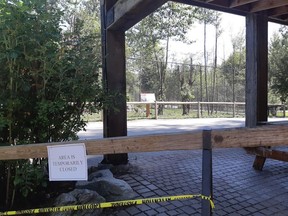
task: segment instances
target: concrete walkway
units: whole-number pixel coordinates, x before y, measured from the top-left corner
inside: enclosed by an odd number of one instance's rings
[[[206,129],[225,128],[242,127],[246,124],[244,118],[205,118],[201,119],[163,119],[153,120],[155,119],[129,121],[127,122],[128,132],[128,136],[138,135],[153,134],[162,133],[181,132],[195,130]],[[78,133],[80,139],[94,139],[103,137],[103,122],[89,122],[86,127],[86,131],[82,131]]]
[[[213,215],[227,216],[250,215],[259,216],[284,216],[288,215],[288,163],[272,160],[267,160],[263,172],[255,171],[252,167],[254,156],[249,155],[242,149],[215,149],[213,152],[213,184],[215,207]],[[144,198],[190,194],[197,194],[201,193],[202,159],[202,151],[199,150],[195,151],[169,151],[149,153],[137,153],[129,154],[129,164],[125,166],[114,167],[115,176],[128,182],[138,195],[138,198]],[[185,120],[144,120],[128,122],[128,135],[166,133],[201,129],[206,128],[242,127],[244,124],[244,119],[189,119]],[[103,216],[122,216],[165,216],[178,215],[182,216],[195,215],[201,215],[201,200],[197,199],[189,199],[170,202],[157,203],[110,209],[104,209]],[[102,123],[89,123],[86,133],[80,131],[79,136],[88,139],[102,137]],[[89,159],[90,163],[97,164],[103,157],[97,156]]]

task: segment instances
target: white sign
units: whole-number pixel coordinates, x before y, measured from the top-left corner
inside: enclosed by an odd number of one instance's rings
[[[156,98],[155,99],[155,94],[153,93],[141,93],[140,98],[141,96],[141,102],[155,102]]]
[[[48,154],[49,176],[49,181],[71,181],[86,180],[88,179],[87,160],[85,144],[83,142],[78,144],[57,145],[55,146],[47,146]]]

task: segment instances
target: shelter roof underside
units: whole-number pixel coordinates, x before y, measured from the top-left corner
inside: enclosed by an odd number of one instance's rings
[[[241,15],[245,15],[248,13],[255,13],[263,15],[268,17],[268,20],[274,22],[286,25],[288,25],[288,0],[176,0],[174,1],[193,5],[202,6],[208,8]]]
[[[186,4],[196,6],[212,9],[224,12],[246,16],[248,14],[253,13],[261,15],[268,18],[268,21],[274,22],[285,25],[288,25],[288,0],[172,0],[172,1]],[[112,30],[118,30],[125,31],[134,25],[146,16],[153,12],[159,7],[167,2],[169,0],[106,0],[107,17],[107,27]]]

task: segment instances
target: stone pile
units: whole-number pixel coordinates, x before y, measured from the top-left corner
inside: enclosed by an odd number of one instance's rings
[[[122,180],[115,178],[112,173],[109,169],[105,169],[101,170],[98,170],[89,174],[88,181],[80,181],[76,182],[75,188],[73,191],[59,195],[56,199],[54,205],[56,206],[79,205],[83,204],[107,202],[132,199],[136,197],[136,194],[130,186],[129,184]],[[51,213],[50,216],[78,216],[91,215],[96,216],[101,215],[103,209],[93,209],[89,210],[84,210],[61,212]]]

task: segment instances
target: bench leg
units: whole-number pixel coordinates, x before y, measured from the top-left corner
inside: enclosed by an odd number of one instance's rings
[[[263,168],[266,160],[266,157],[258,156],[256,156],[253,164],[253,168],[256,170],[262,171]]]

